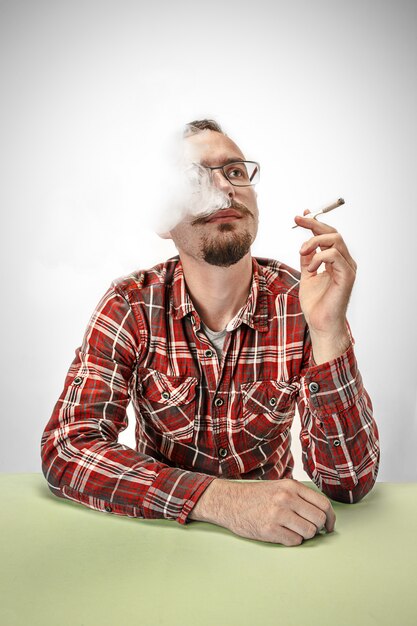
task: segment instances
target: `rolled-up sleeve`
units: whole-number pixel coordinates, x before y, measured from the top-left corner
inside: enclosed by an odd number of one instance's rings
[[[100,511],[137,518],[167,518],[185,525],[188,515],[207,486],[214,480],[214,476],[171,467],[119,443],[118,436],[128,425],[126,410],[130,400],[130,391],[141,349],[141,329],[128,301],[113,283],[99,302],[87,326],[81,347],[77,348],[74,359],[68,371],[63,390],[42,435],[41,442],[42,471],[52,492],[59,497],[68,499]]]

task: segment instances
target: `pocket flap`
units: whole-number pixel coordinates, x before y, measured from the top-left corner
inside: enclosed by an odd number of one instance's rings
[[[156,370],[142,368],[139,372],[138,388],[141,390],[141,394],[150,401],[163,405],[182,405],[191,402],[195,397],[198,379],[194,377],[177,377],[164,374]]]
[[[258,381],[241,384],[241,388],[244,411],[256,414],[285,411],[285,407],[291,402],[294,395],[298,393],[301,385],[297,382],[267,380],[265,381]]]

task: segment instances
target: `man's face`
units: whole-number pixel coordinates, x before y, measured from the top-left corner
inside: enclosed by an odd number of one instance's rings
[[[227,267],[236,263],[248,253],[257,233],[258,225],[258,210],[255,191],[253,186],[243,187],[234,186],[225,177],[222,170],[214,170],[212,174],[213,184],[226,194],[231,204],[229,208],[220,210],[208,217],[187,216],[176,226],[169,233],[179,252],[213,265]],[[237,161],[246,159],[243,154],[235,143],[229,138],[215,131],[206,130],[183,139],[192,151],[194,160],[205,166],[218,166],[223,165],[232,159]]]

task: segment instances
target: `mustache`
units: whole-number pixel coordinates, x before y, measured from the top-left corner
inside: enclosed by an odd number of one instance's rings
[[[247,216],[252,216],[252,214],[247,207],[247,206],[241,203],[235,201],[229,206],[223,208],[226,209],[233,209],[237,211],[242,217]],[[218,211],[214,211],[202,215],[197,218],[190,223],[193,225],[198,225],[203,224],[216,213],[223,209],[219,209]]]

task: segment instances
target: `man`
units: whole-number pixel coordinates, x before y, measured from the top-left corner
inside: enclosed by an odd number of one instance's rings
[[[199,165],[210,170],[213,184],[228,196],[230,206],[209,216],[186,216],[169,233],[180,255],[145,271],[138,271],[114,281],[95,310],[67,376],[65,386],[42,437],[42,468],[52,492],[92,508],[133,517],[174,519],[182,524],[195,519],[219,524],[244,537],[292,546],[316,535],[323,527],[332,533],[336,518],[328,497],[350,504],[361,499],[373,488],[379,465],[378,429],[372,416],[372,406],[357,367],[346,312],[357,266],[338,231],[308,216],[296,217],[295,223],[313,233],[300,250],[301,274],[278,261],[252,257],[249,249],[257,234],[258,210],[254,188],[258,175],[238,147],[212,119],[189,123],[184,139],[199,157]],[[301,439],[304,469],[325,496],[292,479],[293,459],[290,449],[290,430],[297,402],[301,421]],[[117,443],[118,433],[127,427],[126,408],[131,399],[136,413],[136,451]],[[257,483],[235,479],[261,479]],[[323,262],[326,271],[316,273]]]

